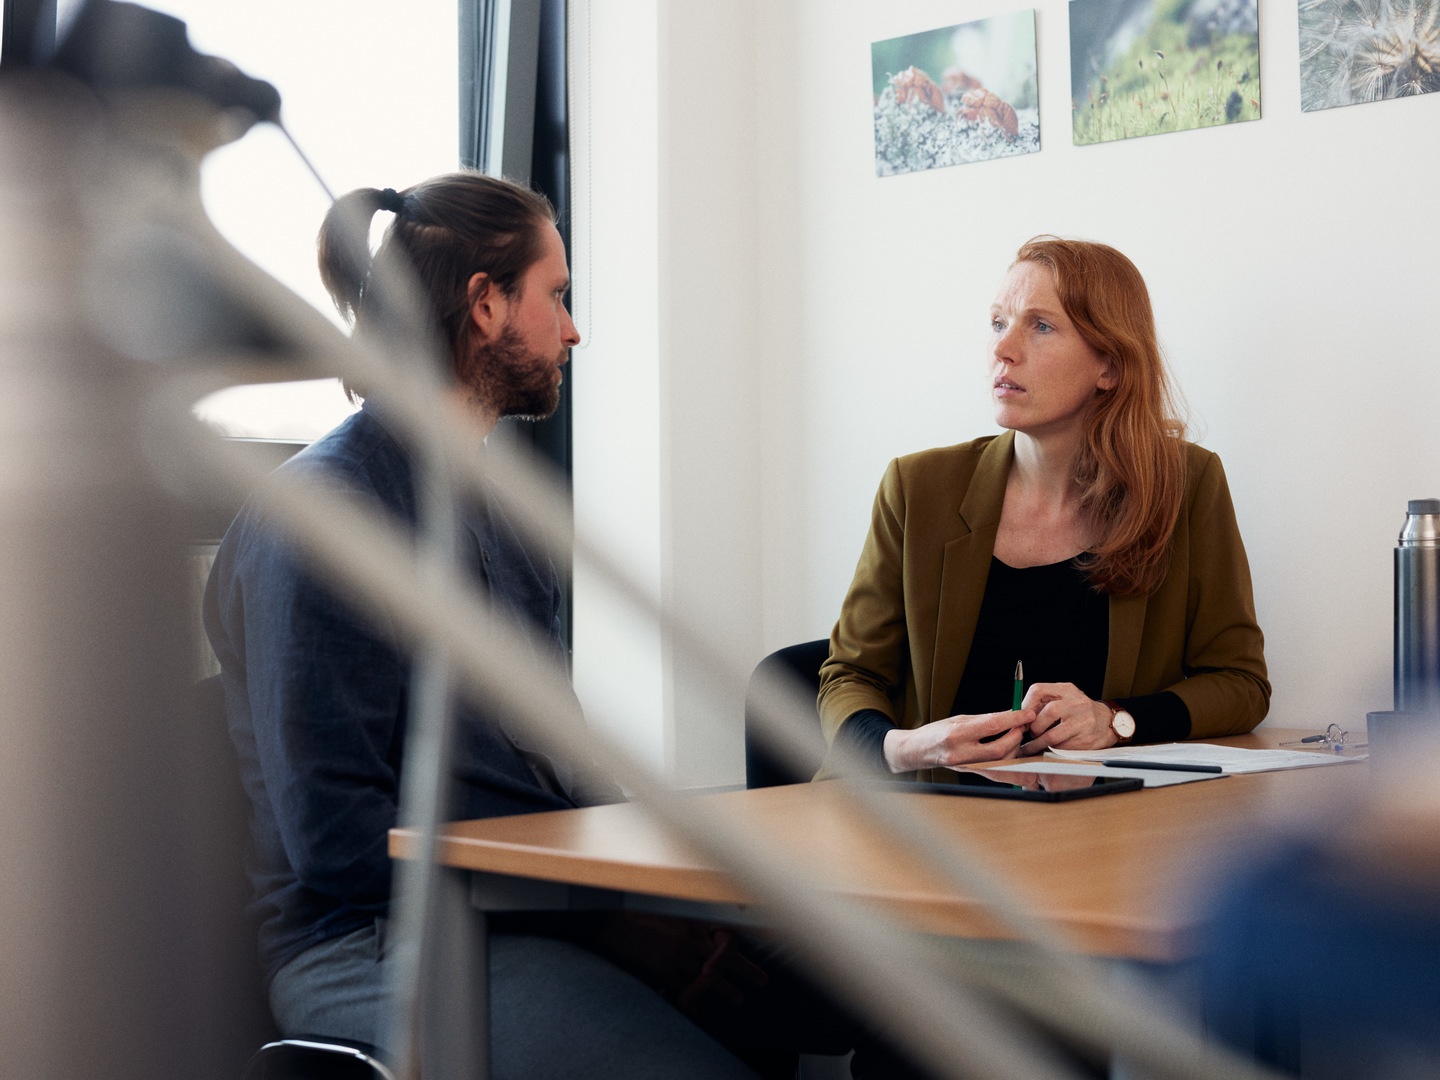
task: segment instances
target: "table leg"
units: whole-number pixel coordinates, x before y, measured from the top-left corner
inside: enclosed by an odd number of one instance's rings
[[[490,1025],[487,914],[471,905],[469,873],[446,868],[437,878],[436,917],[437,943],[432,980],[427,988],[429,999],[422,1011],[422,1072],[427,1080],[489,1080]]]

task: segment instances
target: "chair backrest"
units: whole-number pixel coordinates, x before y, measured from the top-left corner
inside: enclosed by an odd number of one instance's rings
[[[251,847],[249,828],[249,800],[242,784],[236,755],[228,730],[221,677],[216,674],[193,685],[189,720],[207,768],[215,844],[228,864],[228,924],[215,928],[214,947],[229,955],[224,970],[238,978],[229,988],[231,1012],[225,1031],[216,1033],[225,1045],[214,1048],[225,1072],[221,1080],[243,1076],[245,1080],[394,1080],[371,1045],[326,1037],[282,1038],[272,1018],[258,954],[258,926],[247,910],[252,887],[243,869]]]
[[[243,1080],[395,1080],[374,1047],[356,1041],[324,1037],[282,1038],[271,1013],[258,950],[258,925],[247,909],[252,887],[244,868],[251,851],[249,798],[242,783],[236,751],[230,738],[221,675],[213,674],[192,685],[186,733],[197,742],[206,770],[215,843],[232,873],[228,875],[232,888],[225,926],[215,927],[215,946],[229,956],[225,971],[242,976],[229,989],[232,1007],[228,1025],[217,1036],[216,1057],[225,1079],[242,1076]],[[194,550],[207,552],[205,572],[214,558],[214,549],[239,509],[238,502],[217,512],[207,507],[194,508],[189,532],[197,539]],[[306,444],[265,440],[229,440],[237,449],[277,467]],[[206,642],[202,651],[210,670],[217,666]]]
[[[214,852],[226,865],[224,903],[225,925],[214,927],[216,946],[229,958],[224,968],[235,981],[229,988],[231,1010],[223,1054],[232,1077],[238,1074],[257,1046],[280,1037],[271,1015],[258,952],[258,925],[247,909],[253,888],[244,869],[251,850],[249,823],[249,800],[241,781],[236,753],[229,736],[221,678],[216,674],[193,685],[187,725],[206,767]]]
[[[762,747],[755,735],[756,725],[754,700],[757,681],[762,675],[787,675],[810,687],[812,695],[819,692],[819,669],[829,655],[828,638],[785,647],[762,659],[752,676],[746,702],[745,731],[746,775],[747,789],[808,782],[822,764],[827,748],[818,712],[813,705],[804,719],[813,724],[812,761],[805,770],[799,771],[777,760]]]
[[[247,1066],[241,1080],[395,1080],[394,1075],[379,1058],[375,1049],[364,1044],[345,1042],[322,1038],[303,1037],[277,1040],[262,1047]]]

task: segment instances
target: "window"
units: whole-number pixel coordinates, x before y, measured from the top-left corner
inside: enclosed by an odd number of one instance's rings
[[[347,0],[345,6],[298,4],[284,0],[249,0],[244,4],[217,4],[210,0],[148,0],[147,5],[186,21],[194,48],[232,60],[246,73],[272,82],[282,95],[282,117],[291,133],[335,194],[364,186],[403,188],[427,176],[455,169],[458,124],[457,23],[454,0]],[[277,129],[263,124],[207,158],[201,180],[206,209],[218,228],[238,250],[323,312],[338,319],[315,269],[314,240],[329,200]],[[310,440],[327,431],[354,408],[333,379],[314,382],[238,387],[214,394],[197,405],[197,413],[228,435]]]

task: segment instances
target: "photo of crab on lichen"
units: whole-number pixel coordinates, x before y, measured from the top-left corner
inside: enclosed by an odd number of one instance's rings
[[[876,173],[880,177],[1039,151],[1039,128],[1034,9],[872,43],[872,80]]]
[[[1081,145],[1260,119],[1261,107],[1257,0],[1070,0],[1071,93],[1074,144]]]
[[[1440,0],[1299,0],[1301,105],[1305,112],[1360,103],[1427,94],[1440,90]]]

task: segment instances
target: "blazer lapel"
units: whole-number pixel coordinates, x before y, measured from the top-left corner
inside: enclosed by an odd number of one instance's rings
[[[971,646],[988,576],[1013,452],[1013,432],[1007,431],[986,445],[958,509],[959,535],[945,546],[927,715],[920,718],[922,723],[948,717]]]
[[[1141,646],[1148,600],[1143,596],[1112,596],[1109,602],[1109,615],[1108,654],[1102,694],[1106,698],[1123,698],[1131,695]]]

